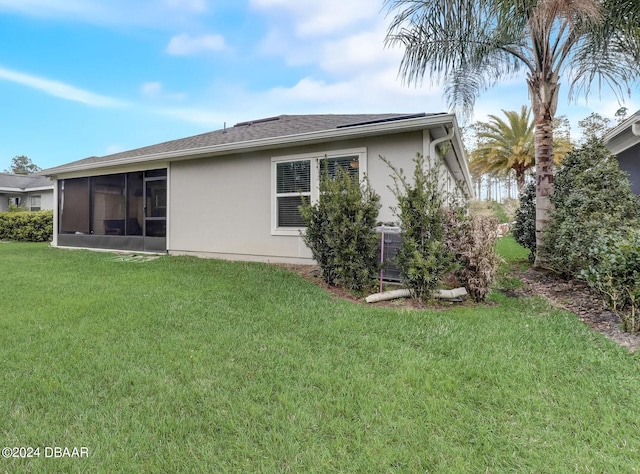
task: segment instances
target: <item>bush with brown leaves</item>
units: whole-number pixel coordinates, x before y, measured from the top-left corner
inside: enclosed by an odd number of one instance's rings
[[[449,211],[447,218],[447,245],[453,251],[457,263],[456,276],[465,287],[473,300],[477,302],[484,301],[490,290],[496,276],[500,259],[494,250],[498,237],[497,230],[498,220],[492,217],[480,216],[463,217],[459,212]]]

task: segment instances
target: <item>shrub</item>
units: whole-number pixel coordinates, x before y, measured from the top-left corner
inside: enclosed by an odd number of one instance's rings
[[[400,270],[403,282],[411,289],[415,298],[426,301],[432,298],[433,292],[440,284],[445,274],[452,266],[452,254],[445,244],[445,215],[443,206],[447,197],[440,191],[441,175],[440,163],[426,166],[423,155],[417,153],[412,184],[401,170],[397,170],[386,158],[380,157],[391,170],[394,183],[392,190],[398,202],[398,206],[394,211],[399,220],[402,237],[402,242],[396,254],[396,262]]]
[[[0,213],[0,239],[28,242],[42,242],[51,240],[53,233],[53,210],[32,212],[27,211],[19,212],[8,212]]]
[[[536,236],[535,232],[536,224],[536,186],[533,181],[525,186],[524,190],[520,198],[520,204],[515,214],[515,222],[512,228],[512,233],[515,240],[521,245],[529,250],[529,261],[532,262],[535,260],[536,250]]]
[[[604,146],[600,141],[592,140],[582,147],[571,152],[567,155],[555,178],[555,189],[551,199],[554,208],[550,214],[550,221],[545,234],[545,254],[550,267],[566,276],[576,276],[589,266],[591,257],[590,248],[602,230],[611,234],[630,226],[637,225],[637,217],[640,213],[640,203],[637,196],[632,193],[627,175],[619,167],[617,160]]]
[[[633,332],[640,332],[640,228],[628,228],[617,232],[611,233],[601,231],[590,248],[590,262],[587,268],[579,274],[585,281],[601,295],[605,304],[620,316],[626,331]]]
[[[379,241],[379,235],[375,230],[380,202],[379,196],[371,189],[367,179],[362,185],[344,169],[337,167],[334,179],[330,177],[326,169],[321,170],[319,187],[320,195],[319,201],[314,204],[306,202],[299,208],[307,227],[303,237],[304,242],[311,250],[314,258],[320,267],[324,281],[331,285],[339,284],[350,290],[360,291],[373,287],[379,266],[376,248]]]
[[[500,259],[494,250],[498,238],[497,231],[498,219],[491,217],[474,215],[470,217],[466,217],[458,211],[448,211],[447,244],[455,256],[456,266],[455,274],[459,281],[463,284],[474,301],[479,302],[484,301],[489,292],[497,274]]]

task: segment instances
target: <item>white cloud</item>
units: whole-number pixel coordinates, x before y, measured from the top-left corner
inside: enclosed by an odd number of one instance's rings
[[[173,55],[184,56],[193,55],[207,51],[220,51],[226,49],[225,39],[220,35],[214,34],[193,37],[186,33],[172,37],[167,47],[167,53]]]
[[[19,1],[11,0],[0,0],[0,9],[14,11],[36,16],[78,16],[82,17],[93,16],[97,16],[102,9],[99,5],[85,0],[23,0]]]
[[[205,109],[196,107],[186,108],[173,108],[155,109],[153,112],[177,119],[181,121],[194,124],[199,126],[203,126],[208,129],[216,129],[221,127],[225,119],[218,113],[213,112],[209,109]]]
[[[107,1],[101,0],[0,0],[0,12],[9,12],[42,18],[55,18],[64,21],[79,21],[102,25],[141,25],[153,28],[163,28],[190,25],[208,11],[208,0],[111,0]]]
[[[285,23],[300,37],[308,37],[327,36],[342,30],[347,30],[356,23],[366,20],[370,20],[380,15],[381,3],[371,0],[324,0],[320,2],[314,2],[295,0],[251,0],[250,5],[256,9],[268,11],[284,11],[294,18],[292,26],[290,20]],[[279,18],[283,20],[281,13],[277,12]]]
[[[169,92],[165,91],[163,86],[161,82],[156,81],[154,82],[149,82],[143,83],[140,89],[141,94],[145,97],[149,99],[160,100],[181,100],[187,97],[187,93],[181,93]]]
[[[146,82],[141,87],[141,91],[144,96],[154,98],[159,96],[162,90],[162,86],[160,82]]]
[[[111,144],[106,147],[104,155],[109,155],[121,152],[126,150],[122,145],[116,144]]]
[[[398,49],[384,49],[384,33],[379,29],[374,31],[364,31],[335,40],[328,41],[323,44],[321,55],[318,59],[323,70],[339,76],[349,75],[367,70],[374,70],[391,66],[397,69],[402,57],[402,52]]]
[[[96,107],[123,107],[128,105],[124,102],[116,99],[86,91],[64,83],[18,72],[9,70],[0,67],[0,80],[4,80],[20,84],[46,93],[50,95]]]

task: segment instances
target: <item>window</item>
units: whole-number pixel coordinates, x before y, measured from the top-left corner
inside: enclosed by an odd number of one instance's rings
[[[41,196],[39,195],[31,195],[30,198],[30,210],[33,211],[40,211],[41,209]]]
[[[366,153],[363,149],[334,152],[325,154],[313,154],[272,158],[273,193],[272,206],[272,234],[277,235],[299,235],[299,230],[304,228],[305,224],[299,212],[299,207],[304,199],[318,200],[318,185],[321,172],[325,170],[331,178],[335,177],[337,169],[342,168],[346,170],[356,179],[361,179],[365,171]]]
[[[299,212],[298,208],[302,203],[303,197],[311,198],[311,160],[305,160],[303,161],[293,161],[276,163],[277,176],[276,181],[277,227],[288,228],[295,228],[304,227],[304,222]]]

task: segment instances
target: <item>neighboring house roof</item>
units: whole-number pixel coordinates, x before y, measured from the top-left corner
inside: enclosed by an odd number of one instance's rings
[[[47,177],[33,174],[27,175],[20,175],[4,173],[0,173],[0,192],[29,192],[47,190],[53,190],[53,182]]]
[[[349,139],[421,130],[430,128],[434,139],[445,137],[455,129],[456,133],[453,141],[456,159],[460,161],[457,179],[465,181],[471,193],[473,189],[466,165],[463,148],[454,114],[438,113],[431,114],[421,113],[406,114],[396,113],[387,114],[329,114],[307,115],[283,115],[238,123],[233,126],[206,133],[100,157],[94,156],[56,167],[43,170],[39,174],[50,176],[74,172],[156,161],[172,161],[210,156],[214,156],[326,142],[339,139]]]
[[[603,140],[605,144],[610,151],[617,155],[639,143],[640,143],[640,111],[638,111],[616,126],[604,135]]]

